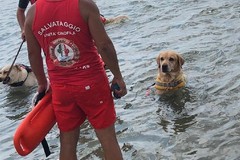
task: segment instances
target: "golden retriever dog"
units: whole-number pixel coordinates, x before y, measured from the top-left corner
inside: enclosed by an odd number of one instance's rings
[[[178,53],[176,51],[170,50],[166,50],[168,51],[161,51],[157,57],[156,56],[156,60],[158,65],[158,72],[157,77],[155,83],[156,94],[162,94],[168,91],[172,90],[176,90],[181,88],[185,86],[186,84],[186,77],[183,72],[182,69],[182,65],[184,64],[184,60],[182,56]]]
[[[37,81],[35,76],[30,67],[20,64],[15,64],[14,66],[13,64],[11,71],[10,70],[11,66],[12,65],[7,65],[1,68],[0,73],[0,82],[3,82],[3,84],[6,84],[13,87],[26,86],[33,86],[37,85]],[[5,79],[7,76],[8,75],[9,78]],[[9,70],[10,71],[9,75],[8,74]]]

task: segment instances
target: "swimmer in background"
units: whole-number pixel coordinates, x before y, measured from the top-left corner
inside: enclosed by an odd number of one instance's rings
[[[101,13],[100,18],[104,25],[108,24],[112,23],[110,24],[115,24],[120,23],[128,19],[128,17],[123,15],[110,18],[105,18]]]

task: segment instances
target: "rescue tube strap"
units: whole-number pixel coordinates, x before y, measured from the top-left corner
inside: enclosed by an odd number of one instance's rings
[[[48,144],[45,138],[41,141],[41,143],[43,148],[46,156],[47,157],[51,154]]]

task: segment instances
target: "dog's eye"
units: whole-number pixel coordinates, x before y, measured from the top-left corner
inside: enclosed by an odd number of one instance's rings
[[[160,60],[163,61],[164,59],[165,58],[161,57]]]
[[[4,71],[3,74],[7,74],[8,72],[9,71]]]
[[[174,58],[170,58],[169,61],[174,61]]]

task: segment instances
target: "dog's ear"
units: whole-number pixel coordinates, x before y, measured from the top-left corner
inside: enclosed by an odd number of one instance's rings
[[[21,69],[21,66],[17,64],[13,66],[19,71],[23,71]]]
[[[180,68],[182,68],[182,64],[183,65],[185,61],[183,57],[180,55],[178,55],[178,61]]]
[[[160,54],[156,57],[156,61],[158,65],[158,68],[160,68]]]

